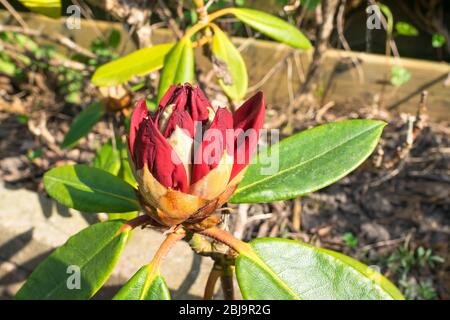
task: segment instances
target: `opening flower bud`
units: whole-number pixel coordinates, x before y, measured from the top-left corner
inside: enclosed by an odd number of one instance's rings
[[[196,223],[207,217],[228,200],[241,180],[256,148],[264,120],[265,107],[262,92],[258,93],[247,101],[232,115],[228,109],[219,107],[214,108],[200,89],[189,84],[171,86],[160,102],[157,111],[151,116],[144,101],[139,101],[134,109],[131,120],[129,139],[130,160],[138,183],[142,201],[149,214],[159,223],[168,226],[184,223]]]

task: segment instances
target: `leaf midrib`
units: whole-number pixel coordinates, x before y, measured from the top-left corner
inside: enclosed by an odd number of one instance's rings
[[[94,191],[104,195],[110,196],[123,200],[127,201],[136,205],[139,207],[138,201],[127,197],[112,193],[99,189],[90,187],[86,187],[84,188],[81,186],[87,186],[84,184],[78,184],[59,178],[52,176],[48,176],[48,179],[52,179],[56,182],[62,182],[62,183],[73,187],[77,187],[77,189],[84,191]]]
[[[100,248],[87,258],[84,262],[79,265],[81,272],[87,264],[88,264],[107,247],[118,237],[127,236],[128,232],[122,232],[117,235],[115,235]],[[61,286],[66,284],[65,282],[61,282],[57,285],[46,294],[44,299],[50,297],[57,289],[58,291]],[[118,229],[119,231],[120,227],[120,225]],[[118,244],[120,245],[120,241]]]
[[[291,171],[312,161],[326,154],[331,152],[345,144],[372,130],[377,128],[377,127],[382,125],[380,124],[376,127],[372,127],[369,129],[365,130],[358,134],[343,142],[338,144],[332,148],[325,151],[305,161],[298,163],[298,164],[283,170],[282,170],[277,174],[271,175],[265,178],[256,181],[236,190],[236,195],[241,192],[249,188],[264,182],[268,180],[270,180],[282,175],[287,172]]]
[[[282,288],[286,290],[292,297],[298,300],[302,299],[285,283],[283,279],[278,276],[267,263],[263,262],[265,261],[258,255],[258,253],[253,246],[252,248],[252,254],[248,255],[245,255],[249,260],[254,262],[256,264],[262,269],[277,283],[281,284]]]
[[[104,67],[100,77],[98,75],[96,81],[101,80],[109,80],[114,79],[119,81],[125,78],[129,78],[135,72],[136,68],[143,65],[147,65],[151,64],[149,60],[142,62],[137,62],[136,64],[132,64],[131,66],[124,64],[122,59],[128,58],[126,55],[116,60],[112,61],[110,65],[106,65],[99,67],[99,73],[102,67]],[[152,71],[142,71],[138,73],[142,76],[142,73],[149,73]],[[159,64],[156,68],[149,68],[152,69],[159,69],[163,66]],[[153,63],[159,58],[152,57],[154,58],[150,61]],[[151,49],[149,48],[145,48],[140,50]],[[118,68],[117,65],[124,65]],[[120,75],[125,73],[126,73],[126,76]],[[161,58],[164,60],[164,57]],[[143,54],[142,52],[139,53]]]

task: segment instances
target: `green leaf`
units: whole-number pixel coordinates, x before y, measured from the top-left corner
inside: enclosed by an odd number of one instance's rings
[[[395,24],[395,28],[398,34],[404,36],[417,36],[419,33],[417,29],[412,25],[406,22],[400,21]]]
[[[121,34],[118,30],[114,29],[112,29],[109,35],[108,40],[108,45],[113,48],[117,48],[120,43],[121,38]]]
[[[139,204],[133,187],[119,178],[105,171],[83,165],[70,165],[53,168],[44,175],[44,185],[49,195],[67,207],[87,212],[103,212],[110,213],[127,212],[139,210]]]
[[[123,147],[120,149],[121,155],[121,168],[118,174],[119,177],[128,183],[132,186],[136,188],[138,184],[135,178],[130,164],[128,158],[128,153],[127,148],[129,147]]]
[[[227,36],[220,28],[216,27],[214,30],[214,34],[212,42],[212,52],[214,56],[218,61],[218,68],[224,68],[224,76],[219,79],[219,83],[226,94],[232,99],[236,101],[239,101],[243,99],[246,93],[248,85],[248,78],[245,63],[240,53]]]
[[[445,37],[442,34],[436,33],[432,35],[432,45],[434,48],[438,48],[443,46],[444,45],[446,41]]]
[[[17,71],[16,65],[12,62],[5,59],[2,59],[0,56],[0,72],[9,76],[14,76],[16,73],[16,69]]]
[[[159,84],[158,101],[160,100],[171,85],[180,83],[183,84],[186,82],[193,82],[194,78],[194,54],[191,40],[183,37],[170,51],[167,55],[164,61],[164,67],[162,71]]]
[[[301,242],[291,240],[271,238],[263,238],[250,241],[250,250],[239,255],[236,262],[236,269],[237,279],[244,299],[252,300],[257,299],[303,299],[307,300],[322,299],[363,299],[367,300],[404,299],[399,290],[387,279],[369,267],[347,256],[333,251],[315,247]]]
[[[102,146],[97,152],[95,157],[93,161],[93,166],[108,172],[114,175],[118,175],[121,167],[121,156],[120,151],[117,145],[113,146],[112,140],[110,140]],[[120,140],[117,138],[116,143]]]
[[[411,76],[409,72],[406,68],[397,66],[393,66],[391,69],[391,77],[390,81],[392,85],[398,86],[402,85],[406,83],[410,80]]]
[[[241,21],[269,37],[281,42],[285,43],[295,48],[308,49],[312,47],[310,42],[298,28],[279,18],[274,16],[257,10],[240,8],[230,8],[230,12],[236,16]]]
[[[124,228],[124,222],[115,220],[92,225],[73,236],[62,246],[57,249],[36,268],[16,295],[16,299],[89,299],[99,290],[109,277],[126,243],[130,232],[130,228]]]
[[[16,33],[14,34],[15,42],[18,44],[22,47],[34,53],[38,51],[39,47],[39,45],[29,37],[18,33]]]
[[[81,111],[76,117],[72,123],[69,130],[64,139],[61,145],[62,148],[68,148],[72,147],[77,144],[79,140],[87,134],[97,122],[101,119],[105,112],[103,107],[100,102],[95,102],[90,105]]]
[[[301,5],[305,7],[309,10],[313,10],[320,4],[320,0],[301,0]]]
[[[136,272],[134,276],[126,283],[114,297],[113,300],[170,300],[170,293],[164,278],[157,271],[152,268],[152,264],[144,266]]]
[[[345,120],[315,127],[293,135],[260,152],[255,162],[250,164],[243,179],[230,202],[237,203],[250,203],[289,199],[310,193],[329,185],[345,176],[358,167],[371,153],[374,149],[382,132],[385,123],[381,121],[367,120]]]
[[[126,82],[134,76],[142,76],[159,69],[163,66],[164,58],[173,46],[173,44],[161,44],[151,47],[141,49],[125,56],[100,66],[95,72],[91,80],[92,83],[98,86],[111,86],[121,84]]]
[[[382,12],[386,17],[387,23],[387,32],[390,34],[392,34],[394,22],[393,21],[393,16],[391,11],[389,7],[383,4],[379,3],[377,4]]]
[[[59,18],[61,15],[61,0],[19,0],[19,2],[32,12],[45,15],[54,18]]]
[[[130,211],[132,212],[114,213],[109,213],[107,214],[108,218],[108,220],[131,220],[139,216],[139,211]]]

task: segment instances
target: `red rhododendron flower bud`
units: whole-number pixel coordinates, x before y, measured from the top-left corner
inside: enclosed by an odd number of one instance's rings
[[[197,223],[207,217],[230,198],[240,181],[255,151],[264,119],[265,107],[262,93],[258,93],[247,101],[232,115],[228,109],[213,107],[199,88],[187,84],[171,86],[159,103],[158,109],[154,115],[150,114],[144,101],[139,101],[132,115],[129,138],[130,159],[139,185],[139,189],[144,208],[158,223],[168,226],[184,223]]]

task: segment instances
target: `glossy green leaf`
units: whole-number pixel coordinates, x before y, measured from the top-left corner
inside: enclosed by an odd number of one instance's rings
[[[157,271],[152,269],[152,264],[140,268],[136,273],[120,290],[113,298],[115,300],[170,300],[170,292],[164,279]]]
[[[115,220],[92,225],[73,236],[62,246],[57,249],[36,268],[16,295],[16,299],[89,299],[99,290],[109,277],[126,243],[130,229],[124,228],[124,222]]]
[[[72,147],[77,144],[79,140],[87,134],[97,122],[101,119],[105,112],[103,106],[98,102],[94,102],[81,111],[76,117],[73,121],[68,132],[65,137],[61,145],[62,148],[68,148]]]
[[[114,175],[118,175],[121,167],[121,156],[120,151],[117,145],[117,141],[113,146],[112,140],[110,140],[99,148],[93,161],[93,166],[108,172]],[[119,139],[116,140],[119,141]]]
[[[406,22],[400,21],[395,24],[395,28],[398,34],[404,36],[417,36],[419,33],[417,29],[412,25]]]
[[[257,10],[240,8],[231,8],[230,12],[236,16],[239,20],[269,37],[281,42],[285,43],[295,48],[306,49],[311,48],[311,43],[299,29],[285,21],[277,17]]]
[[[128,158],[129,154],[128,153],[128,143],[124,143],[119,137],[116,141],[117,148],[119,152],[120,156],[120,163],[121,161],[120,169],[116,176],[120,177],[123,180],[128,183],[135,188],[137,188],[137,182],[135,178],[130,164]],[[129,128],[126,130],[129,131]]]
[[[113,213],[134,211],[139,210],[139,204],[133,187],[119,178],[103,170],[83,165],[70,165],[53,168],[44,175],[44,185],[49,195],[59,202],[68,207],[87,212],[109,212]]]
[[[253,203],[289,199],[310,193],[329,185],[345,176],[358,167],[371,153],[374,149],[382,132],[385,123],[381,121],[367,120],[345,120],[315,127],[293,135],[260,152],[255,162],[249,165],[243,180],[239,185],[231,201],[235,203]]]
[[[248,86],[248,78],[245,63],[239,51],[238,50],[227,36],[220,28],[216,27],[214,30],[214,34],[212,42],[212,53],[217,61],[219,72],[218,70],[219,83],[226,94],[232,99],[236,101],[239,101],[243,99],[246,93]],[[222,78],[220,73],[223,73]]]
[[[112,61],[101,66],[97,69],[92,77],[91,82],[99,86],[111,86],[121,84],[126,82],[134,76],[141,76],[160,69],[163,65],[164,60],[168,52],[173,46],[173,44],[162,44],[151,47],[141,49],[118,59]]]
[[[236,264],[237,279],[244,299],[252,300],[259,299],[300,299],[304,300],[327,299],[347,300],[345,299],[379,300],[404,299],[399,290],[387,279],[373,269],[347,256],[333,251],[315,247],[301,242],[291,240],[271,238],[261,238],[250,242],[251,251],[245,253],[241,253],[237,259]]]
[[[135,218],[139,216],[139,211],[130,211],[132,212],[114,213],[109,213],[107,214],[108,218],[108,220],[130,220]]]
[[[119,172],[118,176],[126,182],[132,186],[136,188],[138,184],[132,172],[132,170],[127,158],[123,158],[122,156],[122,164],[121,169]]]
[[[164,60],[164,67],[161,74],[159,85],[158,98],[157,100],[159,101],[171,85],[175,84],[188,82],[192,83],[194,79],[194,53],[190,39],[183,38],[171,49]]]
[[[59,18],[61,15],[61,0],[19,0],[19,2],[32,12],[45,15],[54,18]]]

